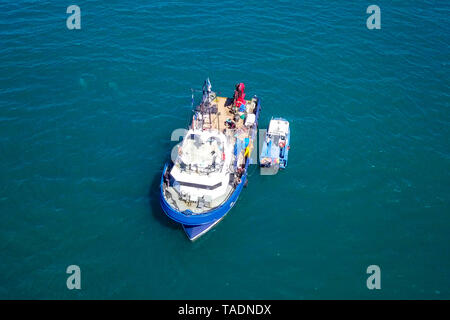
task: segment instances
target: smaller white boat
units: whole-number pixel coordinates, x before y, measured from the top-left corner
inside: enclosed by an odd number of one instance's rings
[[[260,156],[260,166],[267,168],[273,168],[278,167],[283,169],[287,167],[288,161],[288,155],[290,147],[290,129],[289,122],[282,118],[272,118],[269,124],[269,127],[265,139],[263,143],[262,150]]]

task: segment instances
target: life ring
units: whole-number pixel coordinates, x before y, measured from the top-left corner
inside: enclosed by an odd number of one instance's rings
[[[280,141],[279,143],[279,147],[282,148],[284,148],[286,144],[286,142],[284,141]]]

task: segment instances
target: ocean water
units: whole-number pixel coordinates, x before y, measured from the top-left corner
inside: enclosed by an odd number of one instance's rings
[[[450,89],[450,26],[448,22],[450,7],[448,1],[271,1],[267,0],[231,1],[106,1],[1,1],[0,10],[0,299],[450,299]],[[273,176],[262,176],[255,165],[250,170],[250,179],[236,206],[216,228],[194,243],[189,242],[180,227],[165,217],[158,204],[158,185],[162,168],[175,142],[169,141],[173,129],[186,128],[191,117],[190,88],[200,89],[205,77],[210,78],[215,92],[231,96],[236,82],[245,82],[247,95],[257,94],[262,100],[261,127],[266,127],[271,116],[282,116],[290,120],[292,137],[288,169]],[[66,289],[66,267],[77,264],[81,269],[81,290]],[[66,29],[67,7],[73,3],[81,7],[81,30]],[[368,30],[366,8],[373,3],[381,8],[381,30]],[[378,265],[381,270],[381,290],[367,290],[367,266]]]

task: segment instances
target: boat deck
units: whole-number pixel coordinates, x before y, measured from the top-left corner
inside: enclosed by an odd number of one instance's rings
[[[231,108],[233,102],[232,98],[221,97],[217,97],[213,100],[213,104],[217,105],[217,113],[211,115],[211,124],[208,119],[210,118],[206,117],[204,125],[204,129],[217,129],[222,133],[224,129],[228,132],[235,131],[238,129],[247,129],[244,124],[245,119],[239,119],[235,121],[236,127],[235,129],[228,129],[224,122],[228,119],[234,120],[235,114],[232,113]],[[245,100],[247,113],[253,113],[254,109],[256,105],[255,101],[251,100]],[[238,111],[236,114],[240,117],[243,113]]]

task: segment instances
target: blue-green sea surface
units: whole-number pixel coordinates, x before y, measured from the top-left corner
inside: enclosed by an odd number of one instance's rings
[[[450,26],[448,22],[450,7],[448,1],[266,1],[78,1],[1,1],[0,7],[0,299],[450,299],[450,78]],[[249,183],[235,207],[217,227],[194,243],[188,241],[182,229],[163,214],[158,201],[160,173],[175,143],[169,140],[173,129],[186,128],[191,117],[190,88],[200,89],[205,77],[210,77],[214,91],[230,97],[237,82],[245,82],[248,97],[257,94],[262,100],[261,127],[266,128],[271,116],[280,116],[290,120],[292,138],[288,169],[274,176],[261,176],[256,166],[251,167]],[[67,7],[76,3],[81,9],[81,30],[70,30],[66,27]],[[373,3],[381,8],[381,30],[368,30],[366,8]],[[66,269],[70,264],[81,267],[81,290],[68,290]],[[381,290],[369,290],[366,284],[370,264],[381,268]]]

